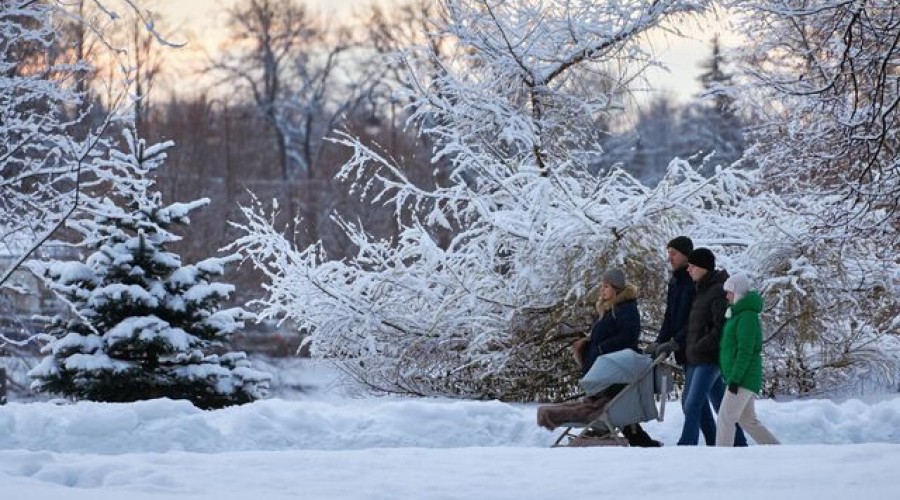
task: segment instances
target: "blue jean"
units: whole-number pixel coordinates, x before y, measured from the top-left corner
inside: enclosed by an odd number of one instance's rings
[[[724,396],[725,386],[720,374],[719,366],[712,364],[685,365],[685,384],[682,400],[682,404],[684,411],[684,423],[682,433],[677,445],[697,445],[701,429],[707,445],[714,446],[716,437],[716,425],[710,402],[717,412]],[[746,446],[746,439],[739,427],[735,435],[735,446]]]

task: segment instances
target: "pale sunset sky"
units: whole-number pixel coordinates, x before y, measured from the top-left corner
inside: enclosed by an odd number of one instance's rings
[[[204,53],[215,54],[217,48],[224,42],[227,11],[241,0],[138,0],[140,7],[159,15],[156,28],[173,43],[188,43],[184,48],[166,51],[164,66],[167,73],[160,83],[158,98],[167,98],[173,88],[178,95],[187,95],[192,91],[184,86],[186,82],[196,82],[207,61]],[[354,11],[373,3],[389,5],[400,0],[305,0],[305,4],[313,11],[321,13],[334,24],[343,19],[353,16]]]
[[[143,0],[139,5],[162,16],[157,23],[160,31],[165,34],[174,42],[189,42],[185,49],[172,51],[165,56],[165,63],[170,75],[162,81],[159,89],[166,99],[173,88],[178,95],[190,94],[190,89],[184,88],[184,82],[198,81],[195,77],[183,78],[184,75],[195,75],[204,67],[206,59],[203,55],[204,50],[212,54],[223,41],[225,11],[240,0]],[[653,49],[670,69],[668,73],[655,70],[650,76],[650,83],[656,91],[668,93],[684,102],[700,89],[696,78],[699,72],[698,62],[710,55],[710,39],[718,32],[724,44],[733,43],[735,38],[725,27],[723,23],[710,18],[679,26],[680,31],[691,34],[689,38],[681,38],[670,35],[654,37]],[[306,5],[328,17],[331,21],[340,21],[353,15],[354,11],[372,3],[388,5],[401,0],[306,0]],[[179,69],[172,70],[172,65]],[[171,75],[179,75],[177,79]]]

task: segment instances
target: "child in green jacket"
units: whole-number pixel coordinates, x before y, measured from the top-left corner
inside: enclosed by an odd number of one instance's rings
[[[762,330],[759,316],[763,308],[763,300],[758,291],[750,289],[750,282],[746,275],[738,274],[727,279],[723,286],[728,300],[731,305],[726,313],[726,321],[723,327],[720,345],[719,361],[722,375],[728,387],[719,410],[716,441],[716,446],[732,446],[734,441],[735,423],[739,423],[744,430],[759,444],[779,444],[778,440],[757,418],[754,405],[754,401],[762,386]]]

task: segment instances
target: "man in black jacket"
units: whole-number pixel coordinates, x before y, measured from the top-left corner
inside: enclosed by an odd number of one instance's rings
[[[675,360],[680,365],[684,365],[687,330],[687,322],[695,292],[695,284],[687,271],[688,263],[688,258],[693,249],[693,242],[688,236],[679,236],[669,241],[666,248],[672,273],[667,290],[666,307],[662,325],[655,341],[646,347],[645,352],[655,357],[671,352],[675,352]]]

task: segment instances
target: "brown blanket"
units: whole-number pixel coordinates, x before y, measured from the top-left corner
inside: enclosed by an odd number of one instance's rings
[[[599,417],[606,406],[613,397],[604,391],[594,396],[586,397],[576,401],[552,405],[543,405],[538,407],[537,414],[537,424],[549,430],[564,426],[585,426]]]

